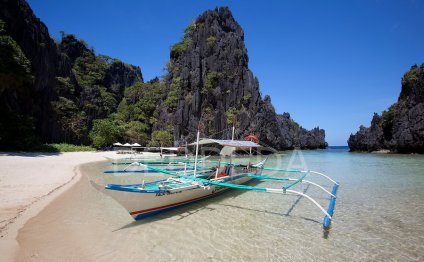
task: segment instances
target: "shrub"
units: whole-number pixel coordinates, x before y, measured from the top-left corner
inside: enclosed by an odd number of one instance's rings
[[[93,121],[93,127],[89,134],[94,146],[97,148],[103,147],[105,146],[109,146],[116,142],[121,135],[121,128],[116,121],[114,121],[110,119],[97,119]]]
[[[250,100],[251,99],[251,95],[249,94],[242,97],[242,102],[243,104],[247,104]]]
[[[175,44],[171,47],[171,57],[177,57],[184,53],[192,43],[192,39],[188,38],[185,38],[184,40]]]
[[[186,95],[185,100],[187,104],[191,104],[192,102],[193,96],[191,92],[190,92]]]
[[[392,131],[394,123],[394,105],[391,105],[388,110],[383,111],[381,120],[380,124],[383,129],[383,133],[386,140],[391,140],[392,136]]]
[[[189,24],[184,31],[184,38],[187,38],[192,37],[193,33],[196,29],[196,23],[192,22],[194,23]]]
[[[236,109],[235,107],[233,107],[229,108],[225,113],[226,119],[227,124],[231,125],[234,124],[236,117],[240,110]]]
[[[209,36],[207,39],[207,44],[210,46],[214,45],[216,41],[216,37],[212,36]]]
[[[74,152],[91,151],[95,151],[96,149],[90,146],[75,145],[71,144],[61,143],[59,144],[44,144],[39,147],[40,150],[38,151],[43,152]]]
[[[201,94],[206,95],[208,95],[212,93],[213,89],[217,86],[219,77],[221,76],[221,74],[215,71],[209,71],[207,74],[206,81],[205,79],[204,85],[201,91]]]
[[[172,112],[172,111],[176,110],[180,96],[181,92],[181,79],[180,77],[176,77],[171,81],[170,88],[167,98],[164,102],[164,104],[168,109],[168,110]]]

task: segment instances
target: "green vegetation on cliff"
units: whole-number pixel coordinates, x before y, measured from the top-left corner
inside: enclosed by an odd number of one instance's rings
[[[158,133],[152,132],[152,127],[157,121],[154,115],[156,107],[163,97],[164,89],[164,84],[156,78],[155,80],[148,83],[138,83],[127,88],[123,98],[118,107],[117,111],[109,116],[109,118],[105,119],[94,120],[93,128],[90,133],[90,137],[95,147],[103,147],[108,146],[117,141],[124,141],[132,143],[139,143],[143,145],[160,141],[165,145],[172,145],[172,135],[167,136],[162,133]]]
[[[7,35],[4,28],[5,24],[1,19],[0,22],[0,88],[0,95],[6,89],[10,88],[13,89],[17,89],[22,88],[26,85],[30,84],[33,79],[30,68],[31,66],[30,62],[25,55],[19,46],[11,37]]]
[[[31,72],[31,63],[25,55],[19,45],[9,36],[5,30],[5,23],[0,19],[0,96],[7,96],[8,94],[16,96],[31,96],[29,90],[33,80]],[[40,143],[36,131],[35,119],[31,116],[23,113],[11,110],[10,106],[2,100],[0,106],[1,113],[0,116],[0,143],[4,149],[18,149],[20,150]]]

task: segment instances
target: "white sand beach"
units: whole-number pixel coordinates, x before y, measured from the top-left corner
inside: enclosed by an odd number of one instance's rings
[[[105,156],[113,156],[116,152],[75,152],[71,153],[0,153],[0,164],[1,168],[0,177],[0,253],[3,261],[9,261],[13,260],[18,249],[18,244],[16,240],[19,229],[31,218],[35,216],[48,204],[78,180],[79,174],[78,165],[85,163],[105,160]]]

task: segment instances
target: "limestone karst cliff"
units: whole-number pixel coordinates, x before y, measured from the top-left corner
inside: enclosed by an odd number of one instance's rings
[[[20,76],[2,69],[2,78],[0,98],[1,117],[0,146],[4,148],[20,148],[32,143],[38,137],[43,142],[89,143],[88,132],[91,127],[93,119],[105,117],[115,110],[124,93],[124,89],[139,81],[143,81],[140,68],[103,56],[97,56],[84,42],[77,39],[72,35],[63,35],[59,43],[55,42],[50,36],[46,25],[37,18],[25,0],[0,0],[0,21],[2,22],[1,43],[3,55],[8,54],[11,41],[29,62],[30,80],[17,86],[10,86],[9,83],[14,83]],[[15,62],[2,57],[5,69],[13,67]]]
[[[258,136],[263,143],[270,145],[277,149],[287,149],[295,147],[310,148],[322,148],[326,147],[324,130],[316,129],[311,132],[302,128],[290,119],[289,115],[277,116],[269,96],[262,98],[259,88],[259,82],[248,67],[249,58],[244,42],[244,32],[240,25],[236,22],[228,8],[222,7],[206,11],[187,27],[182,40],[171,47],[170,61],[167,66],[168,72],[165,79],[167,95],[158,110],[159,121],[154,128],[159,129],[168,128],[173,131],[174,139],[177,143],[193,139],[200,118],[205,126],[204,130],[205,136],[230,137],[232,122],[236,124],[236,137],[241,138],[252,133]]]
[[[25,149],[36,141],[44,143],[57,143],[94,144],[99,147],[106,146],[117,140],[155,144],[156,132],[165,132],[166,143],[180,145],[194,138],[199,120],[204,124],[203,135],[219,138],[230,138],[232,124],[236,124],[236,138],[241,139],[250,134],[258,136],[261,142],[280,150],[295,148],[326,148],[325,131],[318,128],[308,131],[295,122],[288,113],[277,114],[269,96],[262,97],[259,88],[259,82],[248,67],[249,58],[244,43],[244,32],[226,6],[206,11],[187,27],[181,41],[172,46],[166,75],[161,79],[157,78],[144,83],[140,68],[105,55],[97,54],[84,41],[71,34],[62,33],[61,39],[55,40],[51,38],[46,25],[37,18],[25,0],[0,0],[0,81],[0,148]],[[88,134],[95,129],[93,136]]]

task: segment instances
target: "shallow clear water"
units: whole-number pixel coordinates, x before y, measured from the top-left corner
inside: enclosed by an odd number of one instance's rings
[[[72,258],[79,258],[114,261],[150,259],[164,261],[174,260],[183,261],[204,260],[237,261],[241,260],[254,261],[262,260],[273,261],[424,261],[424,155],[399,155],[352,153],[343,148],[311,151],[296,151],[294,161],[291,157],[294,152],[288,151],[268,159],[267,167],[284,167],[300,165],[303,159],[308,169],[326,173],[336,179],[340,184],[332,228],[329,232],[324,232],[321,224],[324,216],[318,208],[305,199],[296,196],[268,194],[250,191],[246,192],[232,191],[212,199],[199,202],[155,217],[136,222],[115,202],[90,186],[87,179],[83,178],[74,189],[69,191],[41,213],[37,218],[30,221],[21,232],[27,238],[19,243],[25,248],[26,243],[31,243],[28,256],[35,252],[39,258],[47,259],[73,253]],[[103,163],[84,167],[83,171],[93,180],[99,183],[138,183],[142,175],[104,175],[100,171],[111,167]],[[296,188],[314,197],[327,209],[328,197],[316,188],[301,185]],[[48,251],[33,244],[44,241],[52,243]],[[260,186],[277,187],[281,184],[261,181]],[[311,179],[324,183],[330,191],[331,184],[320,178]],[[146,180],[158,179],[159,174],[145,176]]]

